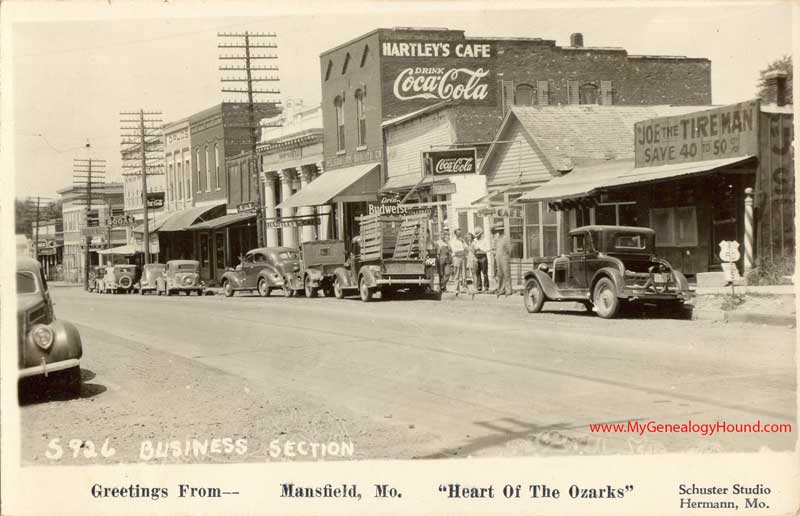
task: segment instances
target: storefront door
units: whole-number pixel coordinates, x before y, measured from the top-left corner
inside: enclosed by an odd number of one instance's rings
[[[721,262],[719,255],[719,243],[723,241],[739,240],[738,219],[738,206],[737,177],[721,174],[711,179],[711,189],[714,193],[714,199],[710,206],[711,214],[711,230],[712,244],[709,249],[710,255],[709,263],[718,266]]]

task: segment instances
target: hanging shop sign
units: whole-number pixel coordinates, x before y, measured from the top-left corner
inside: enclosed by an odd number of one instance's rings
[[[758,100],[754,100],[691,113],[685,115],[655,118],[635,123],[635,167],[658,166],[677,163],[702,161],[756,155],[758,151],[758,131],[760,104]]]
[[[456,183],[445,182],[447,183],[435,183],[431,185],[431,195],[448,195],[457,193]]]
[[[315,214],[314,216],[287,217],[275,219],[266,219],[265,222],[267,228],[274,228],[295,227],[310,226],[318,224],[318,218]]]
[[[423,161],[426,175],[441,176],[445,176],[469,174],[475,174],[477,171],[477,156],[475,148],[466,148],[462,149],[455,149],[423,152]]]
[[[98,237],[105,236],[108,231],[107,227],[99,226],[92,226],[86,227],[81,228],[81,236],[86,237]]]
[[[151,192],[147,194],[147,205],[148,209],[159,209],[164,207],[165,203],[165,192]]]
[[[120,216],[111,216],[106,219],[106,227],[120,227],[135,226],[136,222],[135,218],[131,215],[124,215]]]
[[[494,65],[495,51],[493,44],[482,41],[456,40],[452,41],[397,41],[384,41],[380,47],[385,64],[384,83],[394,98],[400,101],[429,101],[438,102],[447,100],[486,103],[494,102],[494,81],[492,71]]]
[[[150,254],[156,254],[160,252],[159,238],[157,234],[153,233],[154,234],[150,234]],[[143,234],[139,233],[134,233],[134,239],[135,249],[139,252],[143,252],[143,240],[144,242]]]
[[[256,211],[256,206],[254,202],[246,202],[248,203],[244,203],[237,205],[237,213],[247,213]]]
[[[477,211],[477,214],[482,217],[495,217],[502,218],[504,217],[519,218],[523,217],[523,212],[522,208],[505,206],[496,206],[494,207],[482,208]]]

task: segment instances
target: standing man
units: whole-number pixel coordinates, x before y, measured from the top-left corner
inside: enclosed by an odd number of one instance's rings
[[[510,269],[511,251],[511,246],[510,241],[505,234],[505,230],[502,224],[494,225],[492,232],[496,235],[495,244],[495,260],[497,268],[497,274],[498,286],[496,292],[498,299],[502,293],[507,297],[513,293],[511,285]]]
[[[483,290],[489,291],[488,260],[488,255],[491,250],[491,243],[488,237],[484,237],[482,228],[478,227],[475,231],[474,250],[477,263],[476,277],[475,279],[477,291],[480,292]]]
[[[436,243],[437,255],[437,266],[439,277],[439,282],[440,292],[445,293],[450,274],[451,252],[449,245],[449,231],[444,229],[440,238]]]
[[[463,285],[466,289],[465,280],[465,275],[466,246],[462,236],[460,228],[455,228],[453,237],[450,240],[449,245],[452,257],[452,265],[451,274],[455,274],[456,286],[456,297],[460,292]]]

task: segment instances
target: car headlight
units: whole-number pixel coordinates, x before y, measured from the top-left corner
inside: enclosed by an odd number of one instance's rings
[[[54,338],[54,333],[51,328],[45,325],[36,325],[31,331],[31,335],[32,339],[37,346],[44,350],[48,350],[52,345]]]

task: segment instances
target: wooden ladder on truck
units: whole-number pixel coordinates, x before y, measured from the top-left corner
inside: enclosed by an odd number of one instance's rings
[[[425,223],[427,219],[427,215],[411,215],[403,218],[397,236],[394,252],[394,258],[399,259],[405,259],[418,258],[424,247],[424,241],[426,237],[425,230]],[[416,251],[416,256],[411,255]]]

